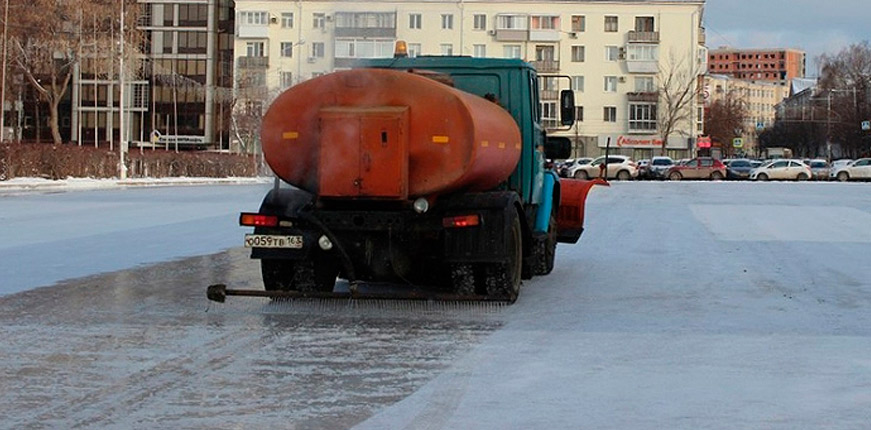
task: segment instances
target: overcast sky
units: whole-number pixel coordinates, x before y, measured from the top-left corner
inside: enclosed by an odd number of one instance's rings
[[[775,47],[800,49],[808,53],[808,75],[817,76],[815,57],[825,53],[836,53],[846,46],[866,40],[871,40],[871,1],[867,0],[707,0],[705,8],[705,24],[707,36],[707,45],[711,50],[725,45],[737,48],[764,48]]]

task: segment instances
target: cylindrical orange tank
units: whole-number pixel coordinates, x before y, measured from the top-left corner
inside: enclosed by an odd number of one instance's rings
[[[498,104],[479,96],[464,92],[429,78],[408,72],[377,69],[356,69],[322,76],[290,88],[276,99],[263,119],[261,138],[266,160],[274,172],[286,182],[324,197],[345,198],[405,199],[460,190],[477,191],[491,189],[506,179],[515,168],[520,156],[521,135],[512,117]]]

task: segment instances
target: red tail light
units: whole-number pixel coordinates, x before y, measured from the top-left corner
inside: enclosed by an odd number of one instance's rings
[[[462,216],[448,217],[443,219],[443,227],[448,228],[460,228],[476,226],[480,225],[480,219],[479,215],[475,214],[476,215],[466,215]]]
[[[278,227],[279,221],[277,216],[249,213],[241,213],[239,222],[241,226],[260,227]]]

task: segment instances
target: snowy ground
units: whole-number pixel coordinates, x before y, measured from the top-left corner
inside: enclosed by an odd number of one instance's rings
[[[0,182],[0,271],[0,296],[57,282],[61,280],[117,270],[184,257],[214,253],[240,244],[238,213],[244,210],[256,210],[270,185],[266,179],[232,179],[184,178],[121,181],[111,180],[73,179],[58,182],[25,178]]]
[[[587,230],[579,244],[559,246],[556,268],[551,275],[525,282],[519,301],[499,314],[502,326],[412,394],[355,426],[360,429],[544,429],[573,428],[596,429],[865,429],[871,421],[871,280],[867,266],[871,248],[871,183],[615,183],[611,188],[597,188],[588,201]],[[235,247],[244,233],[236,226],[237,211],[256,208],[268,185],[105,190],[0,197],[0,296],[69,278]],[[239,354],[256,361],[256,349]],[[387,343],[396,346],[415,339],[396,339]],[[294,427],[292,411],[287,411],[289,429]],[[227,390],[228,398],[248,395]]]

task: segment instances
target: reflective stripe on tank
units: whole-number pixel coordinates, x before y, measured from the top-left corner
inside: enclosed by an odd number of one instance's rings
[[[282,138],[286,140],[290,140],[299,138],[299,133],[295,131],[291,131],[289,132],[285,132],[282,134]]]
[[[432,142],[435,143],[449,143],[449,137],[447,136],[439,135],[436,135],[432,136]]]

